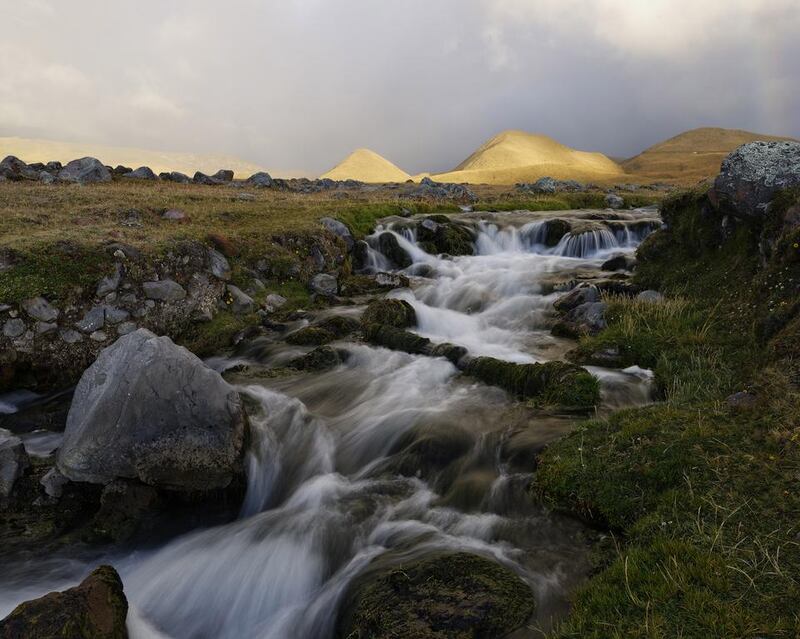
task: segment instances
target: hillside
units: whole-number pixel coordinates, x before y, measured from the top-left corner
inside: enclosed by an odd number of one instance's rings
[[[651,179],[680,180],[685,182],[701,180],[716,175],[725,156],[743,144],[757,140],[779,140],[791,138],[766,135],[740,130],[708,127],[687,131],[667,140],[650,147],[640,154],[623,162],[622,166],[626,172]]]
[[[352,179],[364,182],[380,183],[391,182],[406,182],[411,176],[380,155],[366,148],[361,148],[354,151],[335,167],[324,174],[320,177],[338,180]]]
[[[86,156],[96,157],[106,164],[111,166],[122,165],[133,167],[148,166],[156,173],[167,171],[178,171],[191,175],[198,170],[207,173],[213,173],[222,168],[233,170],[236,177],[247,177],[265,168],[234,157],[223,155],[165,152],[128,147],[118,147],[92,144],[72,143],[41,139],[34,139],[14,137],[0,137],[0,158],[10,155],[15,155],[27,163],[57,161],[64,163],[74,159]],[[281,176],[280,170],[276,176]]]
[[[512,130],[501,133],[485,143],[452,171],[433,176],[438,180],[445,181],[496,184],[510,184],[522,181],[532,181],[544,176],[549,176],[560,179],[590,180],[616,177],[623,173],[620,166],[603,154],[574,150],[546,136]]]

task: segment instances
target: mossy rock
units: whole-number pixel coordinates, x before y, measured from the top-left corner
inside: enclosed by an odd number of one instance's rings
[[[0,635],[5,639],[63,639],[67,638],[104,639],[127,639],[126,619],[128,606],[119,574],[110,566],[99,566],[80,585],[62,592],[54,592],[37,599],[23,603],[16,607],[9,616],[0,622]]]
[[[383,232],[378,237],[378,250],[394,264],[397,268],[406,268],[412,264],[412,260],[410,256],[399,244],[396,236],[389,232]]]
[[[449,343],[441,343],[434,346],[430,354],[435,357],[443,357],[447,359],[456,366],[468,353],[468,350],[464,347]]]
[[[499,638],[524,625],[536,609],[533,594],[527,584],[510,570],[493,561],[474,554],[460,552],[429,556],[386,567],[384,558],[376,561],[365,574],[355,580],[347,593],[337,627],[337,637],[344,639],[488,639]]]
[[[536,398],[539,403],[579,409],[588,409],[597,404],[600,398],[598,381],[584,369],[573,364],[557,361],[529,364],[518,364],[504,361],[489,357],[479,357],[469,361],[464,369],[465,373],[486,383],[498,386],[520,397]]]
[[[314,371],[320,371],[330,369],[339,365],[342,361],[338,352],[333,348],[329,346],[320,346],[304,356],[295,359],[289,362],[288,366],[299,370]]]
[[[332,333],[322,328],[314,326],[308,326],[292,333],[287,336],[284,340],[289,344],[305,346],[317,346],[329,343],[335,340],[336,336]]]
[[[373,344],[394,350],[398,350],[412,354],[421,354],[426,355],[430,353],[432,346],[430,340],[405,330],[386,325],[376,324],[371,324],[365,329],[364,334],[366,340]]]
[[[391,326],[397,328],[404,328],[411,327],[416,325],[416,314],[413,307],[409,303],[404,300],[392,299],[382,299],[371,302],[367,307],[362,316],[361,323],[365,328],[374,324]]]
[[[568,221],[561,219],[551,219],[546,222],[545,245],[551,247],[556,246],[564,236],[571,231],[571,226]]]
[[[317,324],[318,327],[331,333],[338,338],[344,337],[357,330],[360,326],[359,321],[352,317],[340,315],[335,315],[325,319]]]

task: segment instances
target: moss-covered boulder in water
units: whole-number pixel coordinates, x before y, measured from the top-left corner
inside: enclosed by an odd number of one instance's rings
[[[430,340],[410,332],[389,325],[371,324],[365,329],[364,334],[366,340],[373,344],[394,350],[398,350],[412,354],[429,354],[432,348]]]
[[[382,566],[380,559],[350,586],[338,621],[337,636],[341,639],[489,639],[499,638],[524,625],[536,608],[533,594],[527,584],[510,570],[491,560],[472,554],[460,552],[436,555],[408,561],[391,566]]]
[[[322,328],[314,326],[309,326],[298,330],[290,334],[285,338],[287,342],[294,345],[311,346],[316,346],[328,343],[335,340],[336,336],[332,333]]]
[[[400,246],[396,236],[392,233],[388,232],[383,232],[378,237],[378,250],[387,258],[391,261],[393,265],[399,268],[406,268],[412,264],[412,260],[409,254]]]
[[[20,604],[0,624],[0,638],[7,639],[127,639],[126,619],[128,606],[120,577],[112,566],[99,566],[80,585],[62,592],[54,592],[37,599]]]
[[[388,472],[405,476],[428,478],[468,453],[474,445],[474,437],[464,429],[449,423],[444,424],[419,424],[402,435],[390,452],[389,461],[384,468]]]
[[[358,320],[352,317],[341,315],[333,315],[319,322],[318,327],[331,333],[338,338],[344,337],[357,330],[360,326]]]
[[[321,346],[302,356],[289,361],[288,366],[299,370],[316,371],[326,370],[338,366],[342,361],[338,352],[333,348],[329,346]]]
[[[382,299],[371,302],[367,307],[362,316],[362,324],[365,328],[374,324],[391,326],[397,328],[406,328],[416,325],[416,314],[413,307],[407,302],[403,300],[393,299]]]
[[[545,245],[551,247],[556,246],[565,235],[571,231],[571,226],[569,222],[565,220],[556,218],[556,219],[547,220],[544,241]]]
[[[435,254],[464,255],[474,255],[474,236],[472,231],[461,224],[455,223],[445,216],[439,215],[435,216],[429,216],[417,225],[417,236],[421,247],[427,252]]]
[[[464,368],[465,373],[486,383],[498,386],[520,397],[536,398],[539,403],[579,409],[590,408],[599,402],[599,383],[591,374],[581,367],[566,362],[552,361],[540,364],[517,364],[489,357],[479,357],[469,361]]]

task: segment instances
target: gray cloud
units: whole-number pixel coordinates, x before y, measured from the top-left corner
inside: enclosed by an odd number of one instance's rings
[[[498,0],[410,0],[392,4],[370,0],[243,0],[225,5],[207,0],[187,2],[80,0],[68,3],[52,0],[4,1],[0,38],[0,133],[170,150],[234,154],[269,167],[322,172],[355,147],[369,146],[411,172],[452,167],[486,138],[506,128],[517,128],[548,134],[572,146],[626,157],[661,139],[696,126],[717,125],[800,137],[800,11],[795,0]]]

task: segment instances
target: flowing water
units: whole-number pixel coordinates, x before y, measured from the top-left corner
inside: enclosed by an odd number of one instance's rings
[[[332,371],[272,377],[242,372],[229,377],[247,400],[254,435],[247,457],[248,491],[237,521],[193,532],[155,548],[116,550],[102,556],[33,558],[8,566],[0,580],[0,617],[18,602],[74,583],[99,561],[112,562],[120,572],[132,607],[129,621],[132,637],[211,638],[332,638],[337,612],[349,583],[373,561],[387,562],[455,548],[490,556],[514,570],[531,585],[537,600],[537,615],[517,637],[536,637],[567,610],[567,595],[585,577],[591,532],[575,521],[543,511],[525,491],[535,470],[535,452],[570,429],[576,417],[544,414],[508,397],[503,391],[466,379],[445,359],[411,355],[351,342],[335,344],[347,358]],[[610,227],[581,211],[556,214],[586,220],[588,229],[565,236],[556,247],[545,247],[543,214],[467,214],[464,219],[476,226],[476,255],[452,258],[430,255],[418,247],[413,231],[384,227],[412,257],[411,287],[390,293],[413,304],[418,318],[417,332],[433,341],[462,344],[474,355],[488,355],[517,363],[560,359],[575,343],[550,336],[553,300],[574,281],[599,276],[599,265],[612,254],[632,251],[651,226],[652,214],[641,210]],[[603,411],[649,402],[649,372],[634,368],[624,371],[590,368],[602,384]],[[263,370],[310,350],[260,337],[207,363],[221,371],[245,363]],[[372,237],[369,262],[375,271],[391,268]],[[30,448],[41,452],[54,442],[30,437]],[[360,314],[359,306],[333,310],[340,314]]]

